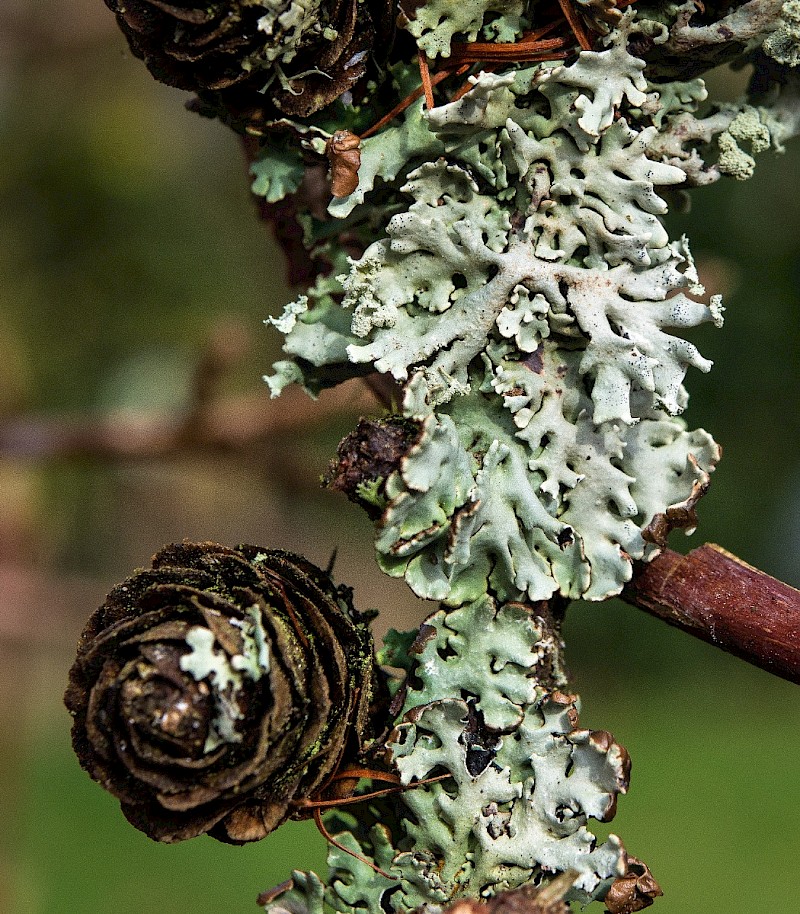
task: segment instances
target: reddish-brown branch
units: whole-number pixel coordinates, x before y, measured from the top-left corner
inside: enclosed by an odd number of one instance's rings
[[[510,44],[477,42],[454,46],[451,53],[450,62],[455,63],[471,62],[516,63],[529,62],[541,59],[550,59],[548,52],[566,49],[574,46],[576,40],[569,36],[563,36],[550,39],[521,40],[516,43]],[[552,23],[547,27],[534,34],[538,36],[556,27],[559,23]]]
[[[418,52],[418,59],[422,86],[426,102],[426,106],[430,111],[435,105],[433,93],[433,87],[427,57],[425,53],[420,49]]]
[[[621,595],[624,600],[703,640],[789,681],[800,683],[800,591],[747,564],[718,546],[707,543],[684,556],[667,549],[649,564],[639,567]]]
[[[576,38],[583,50],[592,50],[592,41],[587,32],[582,19],[577,11],[572,4],[572,0],[558,0],[560,7]]]

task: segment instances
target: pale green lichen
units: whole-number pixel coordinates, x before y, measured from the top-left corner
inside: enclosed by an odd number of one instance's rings
[[[503,346],[495,347],[483,370],[481,390],[456,398],[437,415],[425,418],[422,435],[384,487],[389,504],[380,523],[376,543],[380,566],[391,575],[404,575],[416,594],[454,604],[478,598],[488,587],[508,600],[520,594],[532,600],[546,599],[558,592],[573,598],[602,599],[619,591],[631,574],[633,561],[653,554],[642,533],[656,515],[687,499],[718,459],[718,449],[706,432],[687,432],[682,422],[646,407],[647,393],[638,391],[633,401],[640,419],[632,425],[593,422],[592,405],[579,380],[580,354],[546,344],[527,361],[507,360]]]
[[[569,149],[560,160],[556,151],[533,141],[527,146],[533,161],[544,168],[530,166],[531,186],[552,160],[546,191],[552,206],[529,215],[522,230],[510,235],[510,215],[492,196],[480,194],[465,169],[434,162],[413,172],[404,190],[415,199],[408,211],[389,221],[389,240],[376,242],[355,265],[345,284],[345,304],[355,304],[352,332],[370,342],[348,346],[348,357],[355,363],[368,362],[402,380],[424,366],[432,405],[449,400],[454,393],[465,390],[467,365],[483,351],[520,286],[547,304],[549,331],[587,338],[584,372],[596,380],[595,404],[604,406],[596,421],[631,419],[623,391],[634,382],[654,392],[654,399],[671,412],[679,412],[680,383],[689,364],[707,371],[710,366],[691,345],[664,333],[662,328],[689,327],[713,317],[708,307],[680,295],[665,301],[667,293],[693,284],[679,269],[688,256],[682,243],[667,245],[664,230],[649,214],[664,207],[627,159],[638,154],[641,171],[651,177],[662,166],[648,161],[640,144],[636,153],[624,148],[625,124],[610,130],[607,181],[596,180],[592,157],[583,158],[581,177],[571,175]],[[524,142],[513,127],[506,132],[512,154],[519,152]],[[631,299],[644,302],[638,310],[630,307]]]
[[[800,63],[800,0],[786,0],[781,9],[780,20],[777,29],[768,36],[763,45],[764,51],[771,57],[779,63],[791,67],[797,67]]]
[[[274,914],[324,914],[324,898],[325,886],[316,874],[312,872],[304,872],[295,870],[288,881],[276,894],[276,899],[265,902],[265,909]]]
[[[735,116],[726,130],[717,138],[720,152],[718,160],[720,171],[740,180],[751,177],[755,168],[755,159],[741,149],[740,143],[747,143],[755,154],[770,148],[773,144],[769,117],[764,117],[766,112],[745,104]]]
[[[697,105],[688,105],[663,121],[661,130],[650,145],[648,155],[683,170],[692,186],[711,183],[724,174],[743,181],[753,175],[756,163],[755,156],[769,149],[782,153],[786,141],[800,132],[800,104],[798,100],[797,78],[792,75],[786,81],[770,107],[752,105],[743,100],[735,104],[723,104],[701,117],[695,116]]]
[[[755,168],[755,159],[740,148],[732,134],[726,131],[721,134],[718,139],[719,151],[718,164],[721,172],[739,180],[745,180],[753,175]]]
[[[382,492],[382,488],[385,480],[381,478],[368,481],[362,481],[356,486],[355,493],[360,502],[368,504],[383,510],[386,506],[386,499]]]
[[[422,900],[436,902],[438,893],[477,897],[532,881],[542,874],[575,870],[580,874],[569,896],[584,903],[603,892],[625,869],[624,847],[613,834],[602,846],[586,828],[588,817],[604,819],[627,784],[626,756],[617,744],[591,740],[588,731],[574,730],[575,706],[545,696],[529,707],[521,724],[514,731],[499,736],[490,748],[471,742],[470,705],[461,699],[443,699],[408,714],[389,745],[404,784],[425,779],[435,771],[448,771],[453,779],[407,791],[402,798],[412,816],[403,821],[413,849],[397,855],[393,867],[416,873]],[[429,894],[424,891],[429,884],[435,890]]]
[[[600,899],[626,866],[624,848],[614,835],[600,846],[585,826],[591,817],[607,821],[627,783],[627,756],[608,734],[577,729],[577,704],[553,689],[564,688],[557,629],[534,614],[536,601],[560,597],[602,600],[621,591],[637,560],[648,560],[659,551],[653,533],[673,507],[690,508],[705,488],[720,452],[706,431],[689,431],[680,417],[688,398],[682,382],[688,369],[711,367],[682,333],[706,322],[722,325],[720,297],[705,298],[685,238],[671,240],[661,220],[675,191],[729,174],[749,176],[754,156],[800,130],[797,82],[790,73],[769,99],[710,106],[702,79],[655,80],[632,47],[667,47],[678,32],[706,47],[714,29],[688,24],[695,7],[661,4],[622,13],[604,0],[585,0],[583,11],[607,38],[566,64],[524,65],[470,76],[472,87],[459,101],[426,110],[421,99],[391,126],[364,141],[357,190],[330,205],[331,216],[374,227],[363,255],[336,265],[325,294],[314,291],[279,318],[293,362],[282,363],[273,386],[298,378],[314,392],[337,377],[375,370],[391,374],[403,387],[403,416],[418,423],[419,432],[395,471],[382,481],[375,547],[383,570],[406,579],[416,594],[445,604],[424,623],[417,639],[394,632],[380,658],[408,675],[394,697],[404,703],[388,749],[407,790],[393,806],[374,805],[337,840],[384,871],[333,848],[326,905],[342,914],[437,911],[457,897],[482,897],[566,870],[579,873],[568,900]],[[429,57],[448,56],[453,41],[514,38],[534,5],[473,0],[457,5],[437,2],[417,6],[406,27]],[[756,49],[772,29],[751,10],[730,14],[747,50]],[[318,914],[319,893],[310,893],[307,911]],[[444,772],[451,776],[435,783],[418,783]]]
[[[316,396],[322,388],[343,379],[336,366],[347,364],[347,347],[357,339],[350,330],[351,316],[342,309],[337,299],[343,289],[335,270],[331,276],[319,275],[310,289],[295,301],[288,304],[278,318],[269,318],[264,322],[278,328],[287,337],[283,350],[300,361],[281,360],[273,365],[275,374],[264,376],[272,397],[278,397],[286,386],[299,383],[312,396]],[[344,255],[338,261],[344,264]]]
[[[413,683],[407,690],[402,714],[426,702],[440,701],[458,694],[472,696],[491,729],[507,731],[521,725],[527,707],[533,704],[541,691],[542,665],[550,662],[553,646],[548,650],[542,639],[542,626],[525,606],[510,602],[498,608],[491,597],[485,596],[451,611],[440,610],[426,621],[414,652],[416,662]],[[566,678],[562,670],[555,673],[559,686],[566,686]]]
[[[198,681],[205,680],[211,688],[214,706],[214,713],[204,747],[204,753],[208,753],[221,744],[241,742],[244,736],[237,730],[237,722],[245,717],[237,699],[245,677],[256,683],[270,668],[269,647],[260,614],[260,608],[256,606],[245,610],[245,620],[235,620],[231,623],[240,629],[242,641],[241,652],[231,656],[218,645],[213,630],[202,626],[191,626],[184,637],[190,651],[180,658],[180,669],[189,673]]]
[[[577,706],[571,697],[543,691],[542,681],[563,681],[563,671],[542,669],[557,659],[559,646],[540,634],[545,624],[527,607],[513,603],[499,606],[490,597],[485,597],[452,611],[435,613],[422,627],[415,648],[414,687],[407,693],[405,714],[388,743],[403,783],[413,785],[438,772],[450,772],[452,779],[415,787],[401,796],[408,813],[401,818],[402,835],[394,836],[396,851],[391,857],[384,843],[370,842],[381,854],[380,866],[402,882],[401,902],[390,901],[394,910],[408,910],[424,903],[440,903],[458,896],[480,897],[527,882],[547,872],[574,870],[579,874],[570,897],[585,902],[603,892],[624,867],[624,849],[614,835],[600,847],[586,828],[588,816],[606,820],[614,808],[616,795],[627,788],[627,755],[611,738],[576,729]],[[352,874],[358,865],[339,857],[337,862]],[[347,912],[374,910],[376,901],[369,906],[347,906]]]
[[[416,5],[405,28],[417,39],[418,46],[430,57],[450,57],[451,44],[455,36],[464,41],[475,41],[484,29],[488,40],[503,42],[514,41],[521,33],[526,22],[524,15],[529,4],[526,0],[460,0],[456,3],[451,0],[428,0],[424,3]]]
[[[391,871],[397,851],[393,844],[390,831],[384,824],[376,823],[369,830],[365,841],[359,842],[350,831],[337,834],[337,839],[351,854],[345,852],[334,846],[329,849],[328,862],[331,869],[330,885],[326,893],[326,901],[331,908],[341,914],[386,914],[384,899],[389,893],[396,894],[400,875]],[[382,875],[367,863],[353,856],[352,853],[363,855],[366,850],[375,865],[385,873],[391,872],[390,876]]]
[[[253,4],[264,8],[264,14],[258,21],[258,28],[264,35],[268,43],[265,48],[264,55],[270,61],[279,60],[286,63],[292,60],[310,32],[321,33],[323,28],[321,22],[324,5],[321,0],[259,0]]]
[[[304,173],[304,165],[302,159],[296,150],[282,149],[277,145],[263,151],[259,158],[251,166],[250,170],[254,179],[251,186],[252,193],[265,198],[268,203],[274,203],[297,191],[302,181]]]
[[[583,903],[603,896],[612,880],[626,871],[625,849],[614,834],[601,845],[586,827],[590,818],[606,821],[614,815],[617,796],[627,790],[629,762],[626,752],[606,733],[579,729],[577,698],[542,687],[565,682],[559,666],[560,644],[551,622],[536,616],[534,608],[516,603],[500,604],[486,596],[453,611],[439,611],[425,621],[414,644],[397,632],[390,638],[383,658],[397,666],[399,656],[413,671],[401,719],[387,744],[403,784],[410,788],[401,794],[402,814],[387,815],[379,806],[360,815],[359,841],[350,830],[335,835],[346,850],[372,861],[380,870],[332,845],[328,853],[333,875],[324,897],[328,907],[343,914],[380,914],[410,911],[424,905],[442,906],[459,897],[482,897],[566,870],[576,873],[568,898]],[[320,914],[320,887],[315,875],[293,876],[291,887],[266,907],[273,914]],[[435,773],[437,783],[425,783]]]
[[[685,181],[683,169],[648,157],[659,127],[638,124],[658,112],[657,97],[643,76],[644,63],[627,52],[625,39],[634,25],[630,13],[606,50],[584,53],[571,65],[480,75],[464,99],[429,112],[426,125],[443,154],[409,172],[399,192],[410,202],[387,222],[386,237],[373,243],[344,278],[343,309],[353,309],[348,325],[331,297],[303,314],[287,335],[286,350],[318,369],[347,362],[391,374],[406,385],[406,415],[428,419],[419,443],[384,489],[388,503],[376,541],[380,564],[389,574],[403,574],[417,594],[453,604],[475,599],[489,586],[504,598],[545,599],[554,593],[599,600],[619,591],[631,574],[632,561],[651,554],[641,533],[656,515],[687,498],[716,462],[716,448],[705,433],[689,434],[672,416],[682,412],[688,399],[682,383],[687,368],[710,369],[694,345],[673,333],[705,322],[722,323],[718,301],[697,301],[702,292],[685,240],[670,241],[660,219],[667,207],[660,193]],[[655,424],[673,443],[672,450],[660,450],[647,478],[639,478],[630,462]],[[685,83],[668,93],[669,112],[697,105],[704,94],[700,84]],[[336,316],[335,336],[309,332],[309,320],[329,323]],[[421,116],[408,114],[416,132],[422,129]],[[402,154],[396,155],[386,179],[397,172]],[[279,385],[294,369],[286,367],[272,384]],[[406,124],[393,129],[410,137]]]
[[[318,206],[298,215],[310,257],[331,269],[269,323],[284,335],[287,356],[267,380],[274,396],[292,382],[311,392],[361,374],[384,371],[401,384],[403,421],[418,432],[392,473],[357,486],[358,498],[382,510],[375,536],[380,565],[389,575],[403,576],[418,595],[443,602],[416,634],[391,632],[378,659],[394,668],[394,730],[381,742],[405,790],[394,797],[364,798],[357,820],[338,812],[347,828],[329,848],[330,882],[296,871],[288,884],[264,897],[270,914],[434,914],[459,897],[481,898],[568,872],[571,902],[602,900],[614,878],[627,874],[627,853],[614,834],[601,845],[587,828],[589,819],[608,821],[628,783],[629,758],[609,734],[577,728],[578,699],[558,691],[566,687],[558,621],[563,598],[604,599],[620,592],[637,561],[652,558],[662,541],[653,534],[675,507],[689,516],[720,454],[708,433],[688,430],[679,416],[686,406],[685,372],[712,367],[680,333],[723,318],[719,298],[705,298],[685,239],[670,240],[662,220],[676,191],[726,175],[750,177],[758,154],[800,131],[800,0],[762,0],[703,10],[698,2],[638,3],[623,13],[613,0],[574,0],[588,25],[595,50],[571,53],[568,63],[509,62],[504,72],[470,72],[470,90],[460,100],[429,109],[422,97],[391,124],[362,142],[357,186],[349,196],[331,201],[325,221]],[[262,125],[266,141],[252,167],[254,192],[273,204],[296,192],[313,161],[308,188],[313,192],[333,130],[366,131],[380,114],[418,85],[415,55],[409,54],[322,111]],[[331,23],[369,21],[373,5],[315,0],[241,0],[257,17],[264,44],[241,64],[294,97],[303,93],[302,77],[332,74],[316,67],[288,77],[281,67],[307,48],[338,41]],[[180,668],[209,686],[216,711],[204,751],[238,741],[242,685],[269,672],[270,657],[258,607],[237,621],[243,647],[232,655],[216,642],[212,616],[187,630]],[[515,42],[552,9],[532,0],[430,0],[405,4],[400,26],[437,68],[465,41]],[[757,60],[753,96],[732,104],[709,104],[700,72],[719,62],[748,60]],[[369,27],[347,53],[346,70],[373,52]],[[362,650],[351,672],[372,668]],[[437,97],[456,88],[452,80],[438,83]],[[391,4],[375,4],[375,16],[390,15]],[[319,759],[320,738],[307,752]]]

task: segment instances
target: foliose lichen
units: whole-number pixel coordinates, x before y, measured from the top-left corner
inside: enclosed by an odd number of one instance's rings
[[[780,22],[777,28],[766,40],[763,45],[765,53],[781,64],[791,67],[797,67],[800,63],[800,2],[796,0],[786,0],[781,9]]]
[[[460,41],[473,42],[480,37],[484,40],[503,42],[513,42],[521,33],[528,21],[525,15],[531,5],[524,0],[465,0],[456,4],[448,0],[430,0],[422,4],[415,4],[406,24],[406,28],[417,40],[418,47],[431,57],[449,57],[452,41],[457,36]]]
[[[636,24],[629,13],[602,51],[582,53],[572,65],[531,67],[500,74],[480,74],[465,98],[427,113],[411,110],[394,132],[427,130],[436,143],[437,157],[408,171],[397,196],[407,203],[387,221],[386,237],[372,243],[343,276],[343,304],[329,300],[288,331],[286,347],[299,361],[281,368],[272,389],[298,377],[296,364],[363,366],[390,374],[406,387],[404,414],[424,421],[423,435],[396,475],[385,485],[389,503],[377,530],[379,563],[391,574],[404,574],[417,594],[457,605],[491,588],[504,599],[545,599],[554,593],[599,600],[617,592],[630,577],[632,561],[652,554],[641,534],[656,514],[685,499],[716,463],[718,449],[704,432],[689,433],[677,417],[687,403],[683,380],[687,368],[711,368],[693,344],[674,334],[704,322],[722,323],[718,298],[705,302],[685,239],[670,241],[660,219],[668,207],[659,193],[685,182],[683,169],[648,157],[661,109],[643,74],[644,63],[625,49]],[[670,110],[695,103],[700,91],[666,93]],[[375,177],[368,172],[353,198],[333,211],[350,213]],[[326,323],[326,333],[308,333],[310,315]],[[352,314],[331,333],[331,317]],[[384,172],[390,181],[401,156]],[[299,309],[291,305],[284,322]]]
[[[800,92],[789,54],[792,8],[777,23],[775,1],[708,11],[708,21],[695,21],[695,5],[639,3],[623,12],[610,0],[578,4],[596,43],[568,60],[471,68],[468,91],[429,110],[422,97],[360,145],[361,164],[352,194],[331,201],[327,214],[350,242],[346,262],[324,220],[304,222],[310,249],[335,255],[331,274],[277,318],[289,357],[268,380],[274,394],[293,381],[313,394],[342,378],[375,371],[390,375],[402,390],[401,419],[417,426],[415,438],[375,490],[376,548],[381,568],[406,580],[417,594],[443,603],[413,642],[394,636],[382,655],[407,671],[396,697],[397,722],[388,743],[389,759],[408,788],[390,808],[371,805],[338,836],[329,857],[333,875],[323,893],[305,877],[275,901],[294,911],[384,914],[418,908],[435,913],[458,897],[484,897],[561,872],[578,873],[567,899],[583,902],[632,892],[638,910],[660,892],[656,883],[632,890],[649,870],[630,859],[616,836],[599,845],[586,827],[589,818],[608,819],[627,784],[628,756],[608,734],[577,729],[577,702],[567,695],[556,630],[530,612],[537,600],[611,597],[630,579],[634,562],[655,556],[674,517],[690,521],[720,453],[711,436],[684,424],[687,369],[709,370],[711,364],[683,334],[704,323],[722,324],[722,303],[700,285],[686,238],[670,238],[661,219],[683,189],[731,176],[749,177],[757,155],[800,131]],[[472,0],[459,4],[412,4],[404,27],[434,66],[446,66],[457,42],[516,42],[539,23],[536,3]],[[736,58],[757,61],[749,96],[735,103],[710,103],[701,72]],[[400,95],[409,90],[409,67],[392,71]],[[304,156],[320,150],[324,137],[299,139]],[[345,125],[353,132],[370,126],[353,108]]]
[[[579,729],[577,698],[559,691],[556,684],[565,682],[551,628],[527,606],[498,603],[486,597],[451,612],[439,611],[424,623],[411,650],[417,684],[408,690],[403,713],[387,744],[389,756],[407,789],[400,798],[404,813],[393,820],[378,816],[359,843],[349,830],[335,836],[346,849],[370,859],[381,871],[333,846],[328,856],[334,873],[323,897],[331,909],[347,914],[378,914],[383,910],[405,912],[427,904],[435,911],[455,897],[482,897],[569,870],[575,875],[567,898],[583,902],[602,897],[614,880],[626,873],[626,851],[614,834],[600,845],[586,827],[589,818],[607,821],[614,816],[617,796],[627,790],[630,763],[626,752],[607,732]],[[320,897],[310,873],[266,906],[271,913],[284,910],[289,899],[294,914],[318,914]],[[435,773],[435,783],[425,783]]]
[[[620,592],[635,562],[655,556],[675,518],[689,525],[720,452],[708,433],[684,425],[686,372],[712,366],[683,334],[704,323],[722,324],[722,306],[701,285],[685,238],[669,238],[662,217],[683,188],[752,175],[756,156],[800,132],[800,0],[755,0],[742,4],[640,2],[624,10],[613,0],[580,0],[563,10],[577,44],[536,0],[404,1],[400,20],[390,0],[249,0],[205,5],[109,0],[133,46],[159,79],[201,92],[201,109],[264,141],[253,162],[254,190],[270,207],[322,185],[335,136],[347,136],[346,182],[334,179],[336,199],[296,215],[310,259],[328,269],[271,324],[285,336],[286,355],[267,380],[274,397],[291,382],[314,394],[345,379],[380,371],[397,383],[400,434],[377,475],[350,473],[340,486],[375,515],[378,562],[389,575],[403,576],[418,595],[443,602],[416,635],[390,633],[380,659],[405,671],[393,687],[395,719],[384,752],[403,789],[395,798],[365,799],[357,819],[338,812],[344,828],[329,849],[330,880],[300,872],[260,900],[272,914],[399,914],[417,909],[436,914],[455,898],[481,898],[566,873],[567,901],[607,900],[609,910],[632,912],[646,906],[661,890],[613,834],[601,845],[587,828],[589,818],[608,822],[629,782],[628,754],[607,732],[579,729],[577,697],[568,694],[556,609],[569,598],[601,600]],[[274,676],[271,652],[249,604],[236,608],[237,651],[227,660],[215,646],[216,629],[182,625],[179,666],[189,688],[213,695],[250,690]],[[729,61],[755,65],[747,96],[734,103],[709,102],[702,73]],[[237,745],[240,706],[220,701],[204,717],[209,752]],[[418,84],[428,66],[451,101],[431,106]],[[555,29],[563,62],[532,52],[536,38]],[[413,90],[409,104],[388,124],[374,118]],[[198,65],[186,66],[186,43],[203,45]],[[477,42],[490,57],[485,67],[463,47]],[[319,787],[337,764],[331,755],[313,786]],[[317,765],[317,746],[304,746],[304,764]],[[356,722],[368,716],[362,693],[357,694]],[[396,24],[404,33],[392,47]]]

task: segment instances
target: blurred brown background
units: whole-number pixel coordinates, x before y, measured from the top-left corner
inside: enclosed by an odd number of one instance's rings
[[[279,353],[279,339],[260,322],[290,299],[278,253],[255,217],[237,140],[222,127],[184,112],[182,94],[157,85],[129,54],[102,0],[3,0],[0,9],[0,557],[0,910],[23,914],[151,914],[255,911],[254,896],[298,868],[321,867],[325,844],[308,824],[288,826],[258,845],[231,849],[205,838],[174,847],[154,845],[125,823],[114,801],[88,780],[72,757],[61,695],[78,631],[107,590],[166,542],[186,537],[300,550],[322,566],[338,546],[337,577],[355,586],[358,606],[381,608],[380,629],[415,625],[428,609],[400,583],[380,576],[372,557],[370,524],[357,509],[318,486],[337,442],[373,404],[358,385],[329,393],[315,404],[295,392],[271,403],[259,379]],[[800,892],[798,813],[800,791],[800,691],[617,603],[573,608],[568,623],[569,656],[584,703],[584,725],[612,730],[634,756],[633,784],[613,825],[631,851],[647,860],[667,892],[656,908],[663,914],[733,914],[793,909]],[[763,155],[753,181],[696,191],[691,216],[671,215],[671,229],[688,233],[708,290],[726,292],[727,326],[721,333],[706,329],[692,337],[717,365],[709,376],[690,375],[690,424],[708,427],[726,449],[693,542],[717,541],[763,569],[800,586],[800,374],[797,355],[800,342],[800,155],[797,146],[784,156]],[[720,75],[720,90],[734,95],[742,77]]]

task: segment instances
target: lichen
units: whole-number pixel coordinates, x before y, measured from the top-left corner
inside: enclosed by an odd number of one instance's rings
[[[254,179],[250,187],[254,194],[264,198],[267,203],[274,203],[297,191],[304,175],[304,166],[301,158],[295,150],[285,149],[276,146],[264,152],[251,166],[251,173]]]
[[[323,34],[324,5],[322,0],[282,0],[263,0],[256,5],[263,7],[263,15],[258,19],[257,29],[264,34],[265,46],[262,55],[266,60],[288,62],[295,57],[298,49],[307,38],[309,32]]]
[[[489,587],[504,598],[547,599],[557,592],[573,598],[601,599],[618,592],[631,575],[633,560],[651,556],[653,550],[641,535],[656,514],[689,497],[696,482],[703,482],[719,456],[717,448],[707,432],[687,432],[683,423],[653,409],[635,410],[642,418],[630,425],[593,422],[591,402],[578,380],[581,355],[546,344],[526,361],[506,360],[503,345],[494,349],[484,368],[481,389],[452,400],[438,415],[425,418],[422,435],[384,487],[389,504],[379,524],[376,546],[381,567],[390,574],[404,576],[417,595],[454,604],[476,599]],[[637,392],[635,403],[649,399],[647,392]],[[409,390],[425,385],[420,374]]]
[[[451,611],[441,609],[426,620],[411,650],[415,659],[415,674],[406,694],[402,714],[425,703],[441,701],[457,694],[469,696],[483,716],[487,727],[500,732],[513,730],[522,723],[526,708],[536,702],[545,676],[543,670],[550,663],[552,652],[543,641],[543,626],[523,604],[507,603],[499,607],[493,598],[485,596]],[[550,671],[548,666],[548,673],[560,687],[566,686],[566,676],[562,670]],[[486,672],[487,666],[492,670],[489,676]]]
[[[336,871],[330,901],[334,909],[349,913],[385,910],[406,911],[426,903],[436,904],[460,896],[481,897],[528,882],[547,873],[574,870],[578,874],[569,897],[583,902],[602,895],[612,880],[624,872],[624,847],[614,835],[599,847],[585,826],[590,816],[605,821],[613,817],[617,795],[628,788],[628,754],[607,734],[578,729],[578,708],[575,697],[545,688],[564,681],[562,670],[543,670],[558,653],[558,646],[542,634],[543,620],[518,603],[500,605],[486,597],[452,611],[440,611],[425,621],[410,652],[415,659],[413,686],[407,693],[404,714],[387,744],[403,784],[412,787],[401,795],[405,811],[394,834],[381,825],[373,826],[368,842],[375,863],[402,885],[402,893],[390,894],[393,885],[378,876],[379,888],[369,894],[363,887],[377,878],[363,863],[333,851],[330,860]],[[433,774],[449,773],[452,777],[429,784],[423,783]],[[339,839],[352,840],[345,832]]]
[[[736,103],[711,103],[700,73],[717,62],[760,53],[784,41],[763,4],[734,9],[724,19],[732,37],[713,24],[692,25],[695,5],[641,3],[623,12],[610,0],[581,0],[581,15],[598,36],[593,48],[560,62],[473,69],[463,97],[428,108],[421,98],[389,126],[363,141],[357,189],[331,203],[328,213],[348,226],[369,224],[364,251],[336,264],[326,295],[312,294],[289,307],[280,321],[293,362],[280,363],[272,390],[298,378],[312,392],[337,378],[375,370],[392,376],[402,389],[402,415],[419,429],[392,471],[380,478],[375,544],[380,566],[425,598],[443,602],[412,642],[408,634],[391,633],[380,659],[407,674],[395,691],[396,726],[388,742],[390,760],[406,788],[387,816],[375,806],[337,840],[362,859],[332,849],[327,905],[343,914],[436,911],[457,897],[480,898],[565,871],[578,872],[568,901],[602,899],[615,879],[637,876],[618,837],[599,844],[586,827],[589,819],[609,820],[628,779],[628,756],[608,733],[577,729],[577,700],[567,694],[557,626],[536,614],[537,601],[602,600],[621,592],[638,560],[648,561],[662,548],[671,517],[689,527],[720,453],[710,434],[685,426],[685,374],[712,366],[683,334],[704,323],[723,324],[720,296],[705,296],[685,238],[670,238],[663,221],[668,202],[685,187],[752,174],[755,156],[800,131],[797,74],[782,74]],[[481,0],[453,3],[415,4],[404,26],[431,61],[450,56],[454,42],[518,40],[521,30],[537,25],[535,4]],[[685,49],[697,47],[697,66]]]
[[[526,0],[461,0],[457,3],[447,0],[430,0],[423,4],[417,4],[405,27],[417,40],[417,45],[430,57],[450,57],[451,42],[456,35],[463,41],[475,41],[484,30],[486,39],[502,42],[514,41],[520,34],[525,23],[524,13],[529,4]]]
[[[201,626],[189,627],[184,639],[190,650],[180,658],[180,669],[191,674],[196,681],[206,680],[211,690],[215,711],[203,749],[204,753],[209,753],[223,743],[241,742],[243,737],[237,728],[237,723],[244,718],[244,713],[239,704],[238,697],[244,676],[256,683],[270,668],[269,648],[266,633],[260,618],[258,606],[245,611],[246,618],[237,626],[240,630],[242,643],[241,652],[230,657],[224,650],[215,647],[216,641],[213,631]]]
[[[406,386],[405,414],[426,420],[423,437],[384,490],[388,502],[376,538],[380,565],[391,574],[403,574],[417,594],[453,604],[475,599],[489,586],[504,599],[544,599],[555,593],[598,600],[618,592],[631,575],[632,561],[653,554],[641,534],[653,517],[687,498],[716,462],[717,450],[706,433],[688,433],[676,418],[688,402],[682,379],[690,366],[707,372],[711,363],[675,332],[722,319],[717,298],[705,303],[685,238],[671,242],[660,220],[667,208],[661,193],[685,181],[683,169],[647,155],[657,133],[658,98],[643,76],[644,63],[627,52],[624,38],[634,26],[630,14],[605,51],[583,53],[570,65],[480,75],[465,98],[429,112],[426,127],[442,154],[408,172],[398,193],[409,202],[387,221],[386,234],[349,265],[341,308],[331,297],[305,313],[287,332],[286,350],[315,368],[348,364],[388,373]],[[704,95],[701,85],[683,84],[666,93],[669,112],[695,106]],[[642,478],[633,464],[649,436],[666,440]],[[329,325],[336,316],[335,335],[308,332],[312,321]],[[420,115],[407,115],[416,132],[424,127]],[[385,177],[398,171],[399,154]],[[371,177],[354,197],[369,191]],[[392,129],[409,136],[406,124]]]
[[[786,0],[781,8],[780,21],[777,29],[768,36],[763,45],[764,51],[778,63],[791,67],[797,67],[800,63],[800,0]]]
[[[579,874],[569,897],[586,903],[624,871],[624,849],[615,835],[600,846],[585,827],[588,816],[604,820],[615,805],[616,794],[627,789],[627,756],[615,742],[575,729],[576,707],[569,698],[558,693],[543,697],[530,707],[518,728],[500,737],[490,749],[473,742],[468,702],[448,698],[411,711],[396,730],[390,747],[404,783],[421,780],[442,769],[452,774],[449,780],[407,791],[402,798],[412,816],[403,820],[413,848],[395,857],[394,867],[417,873],[421,899],[437,901],[437,889],[452,898],[454,894],[477,897],[534,880],[540,873],[576,870]],[[426,898],[425,886],[435,888]]]

